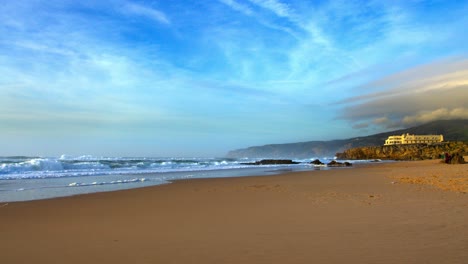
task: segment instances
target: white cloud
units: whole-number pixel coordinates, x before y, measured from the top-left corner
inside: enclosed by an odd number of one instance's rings
[[[405,127],[441,119],[468,119],[468,59],[462,57],[442,60],[420,66],[374,81],[363,86],[372,91],[376,89],[382,91],[351,97],[343,101],[344,106],[342,110],[341,117],[354,123],[360,123],[368,121],[372,121],[375,125],[387,128],[392,127]]]
[[[289,25],[283,25],[275,22],[268,18],[268,16],[263,16],[263,14],[257,10],[248,5],[240,3],[234,0],[218,0],[222,3],[226,5],[232,9],[241,13],[247,16],[252,17],[261,25],[267,28],[272,29],[276,31],[280,31],[285,33],[297,40],[300,40],[300,35],[297,31],[297,28],[292,27]],[[291,21],[291,17],[287,17],[285,18]],[[267,10],[271,10],[267,8]]]
[[[276,0],[251,0],[249,1],[261,7],[271,11],[277,15],[277,16],[284,17],[291,17],[292,13],[291,9],[288,5]]]
[[[141,5],[140,5],[133,3],[127,3],[124,7],[123,12],[129,14],[143,16],[163,24],[168,24],[172,23],[170,21],[164,13],[158,10],[148,7]]]
[[[402,123],[406,125],[411,125],[425,123],[432,121],[438,120],[459,119],[468,119],[468,108],[461,107],[457,108],[450,109],[446,108],[441,108],[430,111],[421,111],[414,115],[406,116],[403,118]]]
[[[468,85],[468,59],[453,57],[441,60],[418,66],[393,74],[384,77],[367,83],[363,85],[358,86],[356,90],[359,93],[366,91],[371,91],[367,93],[354,97],[350,97],[343,102],[347,103],[358,102],[368,100],[372,100],[383,99],[387,97],[406,96],[413,96],[416,94],[422,94],[426,92],[448,90],[450,90],[461,86]]]
[[[238,11],[246,15],[250,15],[249,16],[253,15],[253,12],[251,8],[245,5],[239,3],[234,0],[218,0],[222,3],[228,6],[234,10]]]

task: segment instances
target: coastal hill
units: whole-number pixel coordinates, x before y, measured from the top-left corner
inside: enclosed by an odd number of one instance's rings
[[[352,160],[372,159],[401,160],[414,160],[437,159],[445,158],[445,152],[451,156],[450,163],[456,164],[457,163],[465,163],[463,156],[468,154],[468,143],[461,141],[450,141],[448,142],[429,144],[417,144],[399,145],[377,146],[373,146],[359,147],[348,149],[341,153],[336,154],[337,159]]]
[[[468,120],[439,120],[418,126],[366,136],[346,139],[326,141],[312,141],[295,143],[279,144],[273,144],[261,146],[254,146],[243,149],[233,150],[228,153],[226,157],[237,158],[242,158],[246,157],[253,158],[301,158],[324,157],[324,156],[333,157],[336,153],[340,153],[346,150],[359,147],[382,146],[389,135],[399,135],[407,133],[414,134],[444,134],[444,141],[463,141],[468,142]]]

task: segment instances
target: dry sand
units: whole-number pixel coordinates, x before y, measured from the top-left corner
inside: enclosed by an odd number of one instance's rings
[[[468,194],[463,193],[463,188],[441,188],[430,180],[412,181],[405,178],[430,178],[435,175],[445,182],[444,176],[463,179],[450,185],[465,184],[468,177],[468,165],[447,165],[432,161],[420,161],[369,165],[352,168],[282,174],[275,176],[188,180],[162,186],[39,201],[0,204],[0,263],[10,264],[17,263],[398,263],[468,263]]]

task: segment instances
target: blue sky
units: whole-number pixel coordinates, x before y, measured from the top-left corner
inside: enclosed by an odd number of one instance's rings
[[[0,155],[79,155],[84,154],[114,156],[221,156],[230,150],[254,145],[348,138],[406,127],[438,119],[468,118],[468,1],[293,1],[279,0],[135,1],[113,0],[91,1],[51,0],[4,0],[0,11]]]

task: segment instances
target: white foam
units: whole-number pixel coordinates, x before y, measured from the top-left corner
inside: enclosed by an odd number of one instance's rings
[[[8,163],[0,165],[0,172],[3,174],[16,172],[37,171],[58,171],[63,170],[62,163],[56,160],[52,159],[39,158],[37,159],[33,159],[18,163]]]
[[[89,183],[85,183],[73,182],[69,184],[68,183],[68,187],[80,187],[87,186],[100,185],[119,184],[134,183],[141,182],[145,182],[149,180],[146,178],[133,178],[131,179],[121,180],[117,180],[108,182],[102,181],[104,182],[96,182],[96,181]]]
[[[38,179],[68,177],[108,175],[138,174],[199,171],[204,171],[247,168],[251,168],[251,165],[240,164],[243,162],[250,162],[254,160],[209,159],[195,158],[186,159],[168,158],[100,158],[88,155],[75,157],[63,155],[58,158],[29,158],[25,157],[18,160],[5,160],[5,162],[0,164],[0,180],[5,179]],[[270,165],[262,167],[276,167],[285,165]]]

